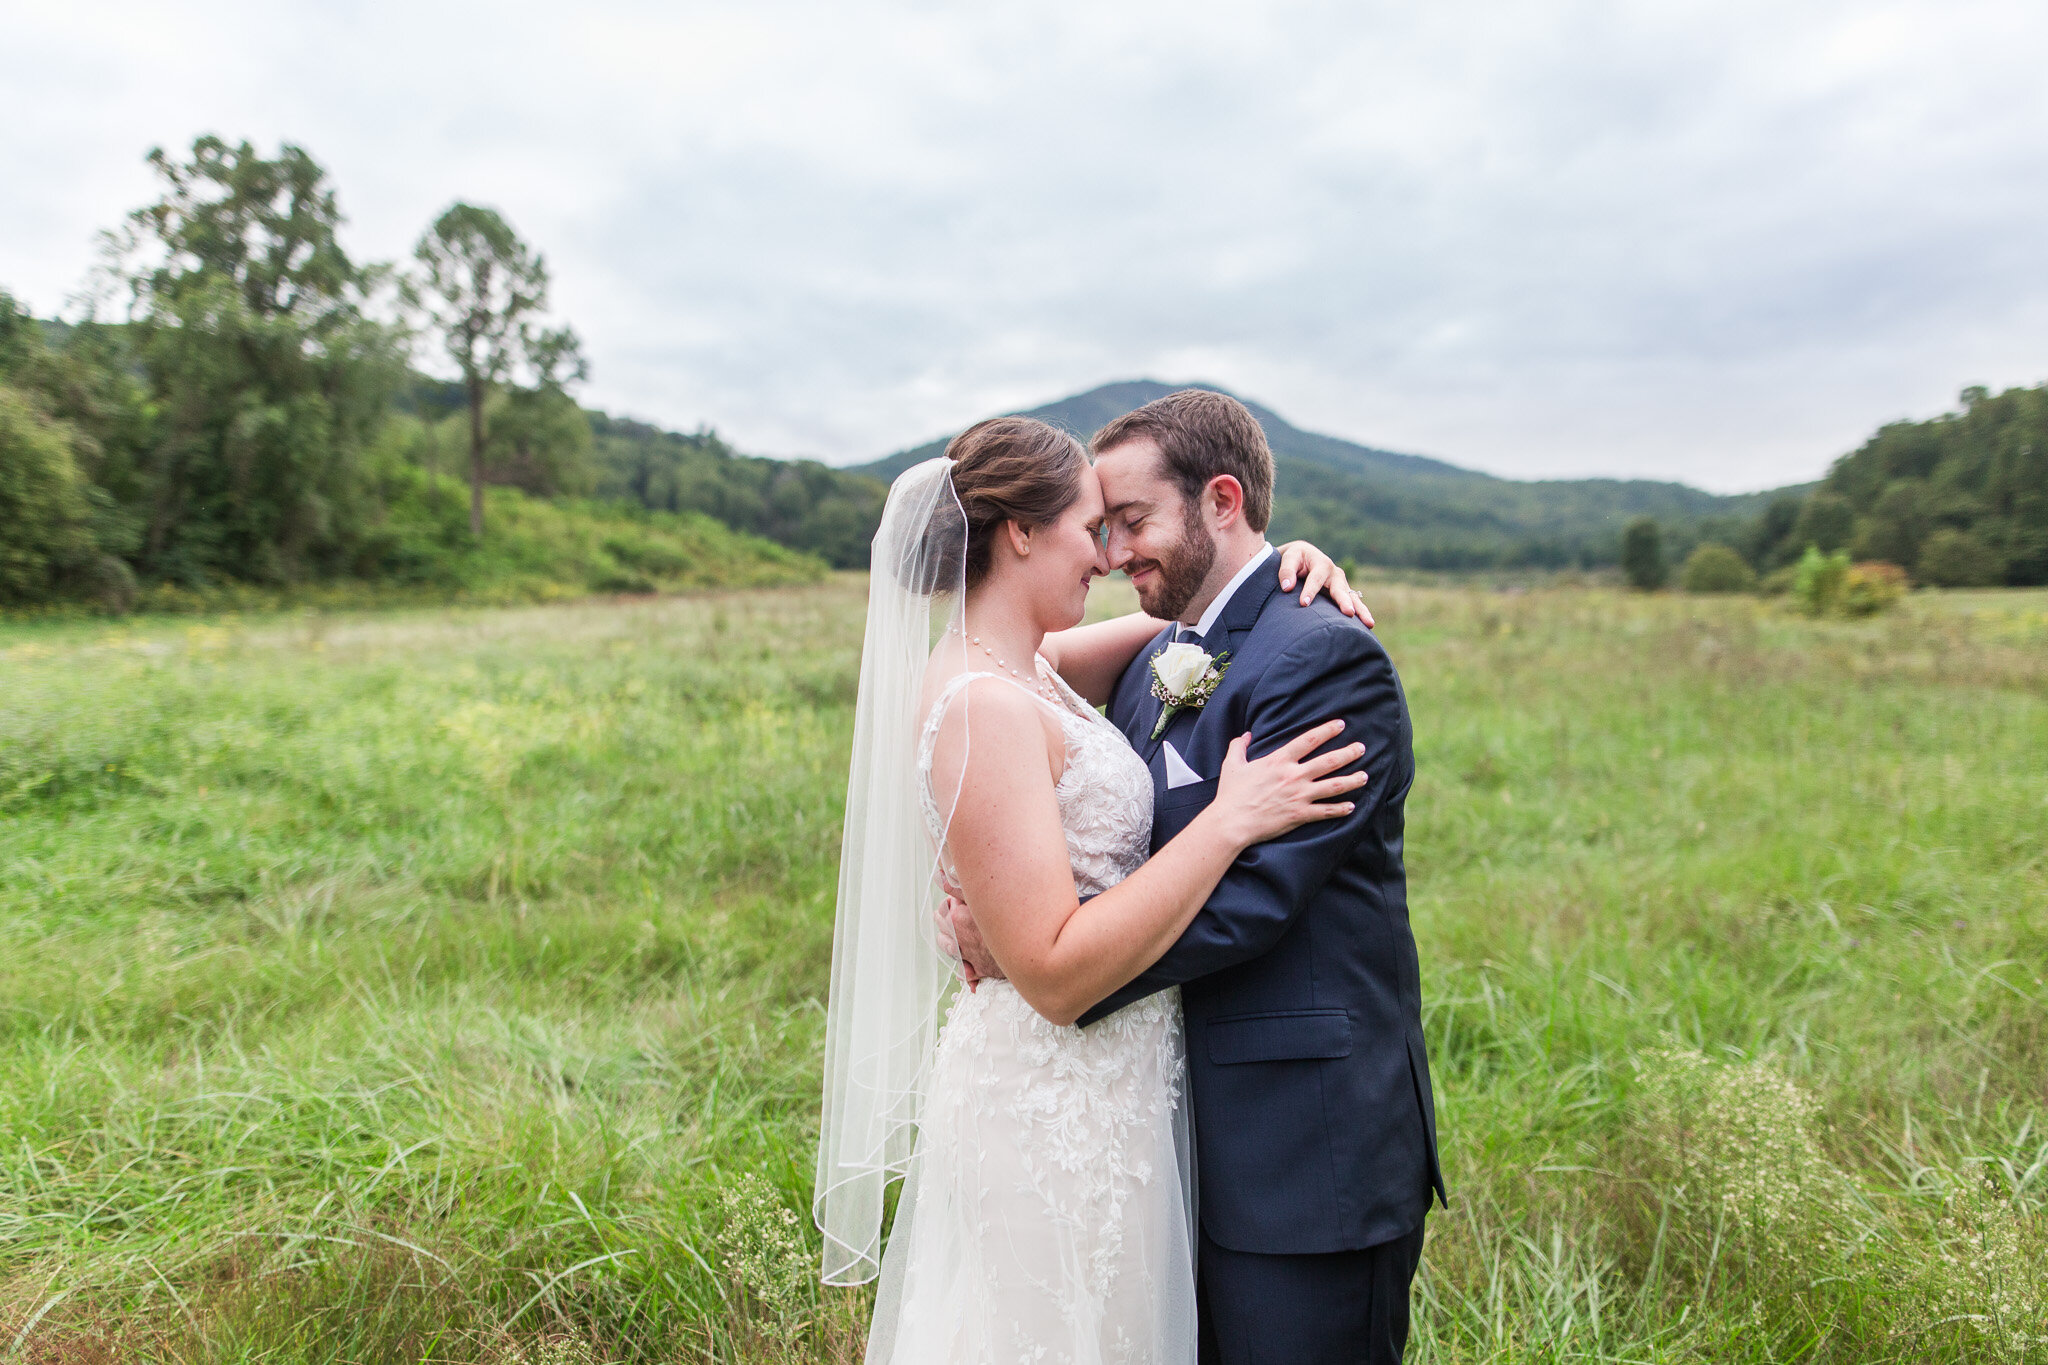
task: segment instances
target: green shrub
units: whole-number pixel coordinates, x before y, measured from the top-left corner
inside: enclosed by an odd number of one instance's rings
[[[1698,546],[1688,558],[1681,572],[1681,586],[1688,593],[1734,593],[1755,591],[1757,584],[1756,574],[1741,556],[1727,546],[1709,542]]]
[[[1810,544],[1796,566],[1792,588],[1794,598],[1801,610],[1808,615],[1817,617],[1832,614],[1838,610],[1851,565],[1850,557],[1846,551],[1824,552]]]
[[[1907,576],[1898,566],[1878,561],[1852,564],[1847,550],[1824,553],[1811,545],[1793,569],[1791,591],[1800,610],[1812,617],[1833,616],[1863,617],[1885,611],[1902,598],[1908,586]]]
[[[1995,586],[2003,581],[2004,567],[1998,554],[1972,532],[1943,527],[1932,533],[1923,544],[1919,558],[1919,578],[1934,586],[1957,588]]]
[[[750,1171],[720,1191],[723,1221],[717,1243],[721,1268],[730,1286],[735,1312],[753,1358],[791,1359],[805,1326],[805,1315],[815,1297],[812,1289],[815,1257],[803,1234],[802,1222],[771,1185]]]
[[[1896,604],[1905,594],[1908,584],[1906,573],[1896,565],[1880,561],[1870,561],[1853,565],[1845,578],[1840,604],[1843,613],[1855,618],[1877,614]]]
[[[1924,1332],[1931,1326],[1963,1348],[1973,1361],[2039,1361],[2048,1345],[2048,1278],[2041,1270],[2048,1253],[2048,1222],[1992,1184],[1966,1179],[1947,1192],[1935,1232],[1938,1249],[1933,1255],[1899,1259],[1890,1264],[1889,1287],[1901,1302],[1904,1325]]]
[[[1646,1139],[1646,1163],[1668,1200],[1676,1251],[1710,1263],[1715,1245],[1730,1237],[1757,1259],[1811,1254],[1835,1221],[1846,1183],[1818,1143],[1821,1109],[1816,1099],[1768,1060],[1724,1064],[1690,1049],[1649,1053],[1638,1062],[1642,1083],[1639,1134]]]

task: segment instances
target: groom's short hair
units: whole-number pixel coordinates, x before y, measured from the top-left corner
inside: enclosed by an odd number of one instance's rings
[[[1244,404],[1229,395],[1205,389],[1184,389],[1169,394],[1111,421],[1094,434],[1090,447],[1097,455],[1136,439],[1149,438],[1160,448],[1168,474],[1191,504],[1213,478],[1231,475],[1243,489],[1245,522],[1254,530],[1263,533],[1270,519],[1274,482],[1274,460],[1261,425]]]

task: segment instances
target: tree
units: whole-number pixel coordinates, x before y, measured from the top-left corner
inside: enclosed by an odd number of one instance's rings
[[[1995,551],[1970,532],[1953,528],[1943,528],[1932,533],[1922,546],[1918,563],[1920,577],[1924,582],[1941,587],[1977,587],[1994,586],[2002,581],[2004,567]]]
[[[535,324],[547,307],[548,276],[544,259],[533,252],[496,210],[458,202],[445,211],[420,239],[414,254],[419,268],[407,294],[429,326],[441,335],[448,357],[460,372],[468,408],[472,535],[481,536],[487,452],[485,403],[498,386],[527,379],[531,388],[550,391],[588,375],[578,339],[568,328],[545,330]]]
[[[39,601],[52,594],[58,574],[88,561],[94,552],[86,490],[73,457],[70,432],[44,415],[26,395],[0,384],[0,603],[17,604]]]
[[[127,230],[108,239],[110,272],[129,289],[129,316],[157,425],[135,475],[142,527],[138,558],[149,572],[195,582],[217,574],[279,582],[343,570],[355,539],[374,518],[375,506],[360,463],[404,371],[397,329],[372,317],[373,301],[389,272],[351,261],[336,237],[342,218],[324,170],[304,150],[286,143],[274,159],[208,135],[195,140],[189,162],[154,149],[148,159],[166,185],[162,199],[131,214]]]
[[[1830,552],[1847,547],[1854,533],[1854,512],[1850,503],[1840,495],[1822,490],[1818,490],[1809,495],[1801,507],[1791,533],[1792,541],[1801,548],[1814,547]]]
[[[1680,584],[1687,593],[1736,593],[1753,591],[1757,584],[1756,574],[1738,553],[1726,546],[1710,542],[1698,546],[1688,558],[1681,572]]]
[[[85,503],[94,555],[80,562],[70,549],[60,558],[83,569],[68,568],[47,587],[74,595],[87,594],[118,608],[132,593],[133,576],[125,562],[141,545],[139,457],[149,446],[155,421],[141,381],[133,372],[135,359],[120,330],[93,323],[66,325],[40,322],[0,290],[0,385],[12,390],[16,401],[9,422],[15,459],[26,460],[29,446],[61,441]],[[25,498],[34,476],[15,470],[0,479]],[[31,532],[25,523],[0,527],[0,537],[19,545]],[[70,483],[70,477],[58,474],[58,485]],[[75,506],[66,496],[56,505]]]
[[[1888,486],[1866,515],[1860,518],[1853,547],[1858,560],[1887,562],[1908,567],[1917,562],[1919,547],[1927,533],[1926,518],[1935,496],[1925,482],[1918,479],[1897,479]]]
[[[1624,575],[1631,587],[1641,591],[1654,591],[1665,585],[1668,573],[1663,553],[1660,527],[1653,518],[1643,517],[1630,522],[1623,534],[1621,548],[1621,562]]]
[[[1795,560],[1800,549],[1791,540],[1791,533],[1798,516],[1801,501],[1797,496],[1781,495],[1773,498],[1758,518],[1752,531],[1745,543],[1748,559],[1758,570],[1768,570]]]
[[[486,407],[486,469],[489,482],[512,485],[538,497],[583,496],[590,492],[595,480],[591,423],[572,398],[558,386],[534,389],[517,389],[494,400]]]

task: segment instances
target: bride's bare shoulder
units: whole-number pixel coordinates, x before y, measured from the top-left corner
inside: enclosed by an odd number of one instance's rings
[[[979,765],[984,758],[998,764],[1011,764],[1038,751],[1046,756],[1049,774],[1056,780],[1064,766],[1064,740],[1055,714],[1021,687],[989,674],[964,675],[955,672],[927,678],[921,709],[936,728],[934,751],[935,766],[957,772],[969,762]],[[943,707],[943,714],[932,715],[936,707]]]
[[[944,706],[944,715],[940,722],[942,729],[970,726],[978,732],[986,723],[1014,725],[1023,717],[1041,709],[1028,692],[993,674],[952,671],[932,674],[926,678],[920,702],[920,712],[930,718],[935,707]]]

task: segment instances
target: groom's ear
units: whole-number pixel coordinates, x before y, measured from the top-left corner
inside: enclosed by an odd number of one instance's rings
[[[1235,477],[1227,474],[1213,477],[1203,489],[1204,512],[1213,527],[1218,530],[1228,530],[1240,523],[1244,516],[1245,498],[1243,487]]]

